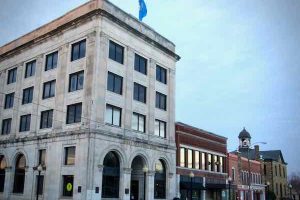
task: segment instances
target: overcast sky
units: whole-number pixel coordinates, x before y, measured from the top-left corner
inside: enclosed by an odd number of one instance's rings
[[[269,143],[260,147],[264,150],[281,149],[285,159],[289,164],[289,173],[297,171],[300,163],[299,149],[300,137],[300,26],[300,1],[295,0],[164,0],[145,0],[148,7],[148,14],[144,21],[158,32],[175,43],[177,47],[177,53],[183,58],[177,63],[176,102],[176,120],[228,137],[228,147],[230,151],[236,149],[238,145],[237,136],[244,126],[252,134],[252,142],[264,141]],[[84,0],[0,0],[0,46],[60,16],[71,9],[87,1]],[[110,0],[122,9],[138,17],[138,0]]]

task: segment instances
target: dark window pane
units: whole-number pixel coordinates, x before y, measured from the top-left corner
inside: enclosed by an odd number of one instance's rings
[[[30,129],[30,126],[31,116],[30,114],[28,115],[24,115],[20,117],[20,130],[18,131],[22,132],[31,130]]]
[[[37,191],[39,195],[43,195],[43,190],[44,176],[42,175],[38,176],[36,176],[36,191],[35,191],[37,194]],[[38,188],[38,191],[37,190]]]
[[[156,108],[157,108],[161,109],[166,110],[167,107],[166,102],[166,97],[167,99],[166,95],[162,94],[158,92],[156,92]]]
[[[52,127],[53,111],[54,110],[49,110],[41,112],[41,123],[40,128],[42,129],[46,128],[50,128]]]
[[[120,108],[110,105],[107,104],[106,109],[106,117],[105,121],[108,125],[109,124],[117,126],[119,126],[120,128],[121,124],[121,117],[122,111],[121,113],[121,108]]]
[[[4,157],[2,154],[0,157],[0,192],[3,192],[4,191],[5,179],[5,169],[7,166],[6,167],[6,162]]]
[[[159,136],[160,137],[166,138],[166,122],[161,121],[159,120],[155,120],[155,135]]]
[[[74,188],[73,181],[74,177],[71,175],[64,175],[63,178],[63,192],[62,196],[68,197],[72,197],[73,195],[73,186]]]
[[[123,78],[122,77],[117,75],[110,72],[108,72],[107,85],[107,90],[108,90],[121,95],[122,93],[122,82]]]
[[[166,78],[167,74],[167,70],[166,69],[161,67],[157,65],[156,70],[156,80],[165,84],[167,83],[167,76]]]
[[[74,165],[75,163],[75,152],[76,148],[73,146],[71,147],[65,147],[65,165]]]
[[[86,40],[81,40],[83,41],[80,41],[76,43],[72,44],[72,46],[71,61],[72,61],[85,57],[86,47]]]
[[[120,173],[120,163],[117,155],[113,152],[110,152],[105,156],[104,161],[103,175],[102,190],[102,198],[119,198],[119,193]]]
[[[39,149],[39,163],[37,164],[45,165],[46,161],[45,163],[46,154],[46,150],[45,149],[41,149],[40,151]]]
[[[6,94],[5,97],[5,102],[4,109],[12,108],[14,104],[14,93],[9,93],[11,94]]]
[[[18,156],[15,167],[14,182],[13,189],[13,193],[23,193],[24,189],[25,175],[25,171],[26,161],[24,155],[22,155],[22,154]]]
[[[135,70],[146,75],[147,75],[147,61],[146,59],[142,57],[137,54],[135,54],[135,65],[134,63]]]
[[[3,135],[10,134],[11,130],[11,123],[12,119],[10,118],[8,119],[4,119],[2,122],[2,130],[1,134]]]
[[[69,92],[73,92],[74,91],[83,89],[84,79],[84,71],[80,71],[70,75],[69,86]]]
[[[17,68],[14,68],[8,71],[8,75],[7,84],[10,84],[16,82]]]
[[[82,107],[82,103],[78,103],[78,104],[69,105],[67,108],[67,124],[69,124],[81,122]]]
[[[119,45],[114,42],[110,41],[109,46],[109,58],[113,60],[122,64],[123,64],[123,59],[124,49],[123,47]]]
[[[33,95],[33,89],[35,88],[31,87],[29,88],[27,88],[23,90],[23,95],[22,104],[25,104],[32,103]]]
[[[32,76],[35,74],[36,61],[34,61],[36,60],[32,61],[26,64],[25,74],[25,78]]]
[[[122,78],[117,76],[115,78],[115,85],[114,92],[120,94],[122,94]]]
[[[53,52],[55,53],[52,53],[46,56],[46,64],[45,71],[56,68],[57,66],[58,52]]]
[[[146,87],[145,87],[141,85],[140,84],[134,83],[134,100],[140,101],[141,102],[146,103]]]

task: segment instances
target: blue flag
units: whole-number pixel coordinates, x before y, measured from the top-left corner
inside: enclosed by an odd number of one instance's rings
[[[142,21],[142,20],[147,14],[147,8],[144,0],[139,0],[139,7],[140,5],[139,14],[139,20]]]

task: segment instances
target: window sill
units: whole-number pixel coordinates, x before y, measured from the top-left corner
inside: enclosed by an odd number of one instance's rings
[[[48,70],[44,69],[44,72],[50,72],[55,70],[56,68],[57,70],[57,65],[56,67],[49,69]]]
[[[52,97],[43,97],[42,100],[50,100],[55,98],[55,96],[50,96]]]
[[[111,127],[122,129],[121,128],[123,127],[120,126],[107,123],[104,124]]]

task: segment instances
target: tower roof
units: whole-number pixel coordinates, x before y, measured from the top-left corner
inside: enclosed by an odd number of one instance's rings
[[[246,138],[250,138],[251,140],[251,136],[249,132],[244,128],[243,129],[240,133],[238,137],[239,139]]]

